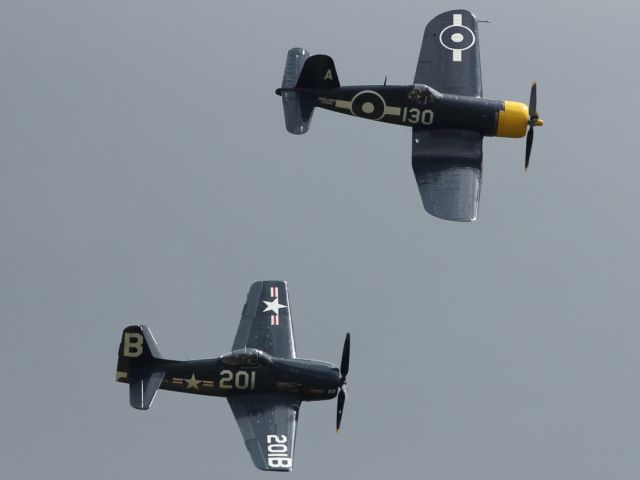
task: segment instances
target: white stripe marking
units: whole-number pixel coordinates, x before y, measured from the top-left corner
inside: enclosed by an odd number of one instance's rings
[[[462,26],[462,14],[453,14],[453,25]]]
[[[385,115],[391,115],[400,116],[401,112],[401,108],[400,107],[386,106],[384,112]]]
[[[352,101],[338,100],[336,100],[335,103],[335,107],[344,109],[351,110]]]

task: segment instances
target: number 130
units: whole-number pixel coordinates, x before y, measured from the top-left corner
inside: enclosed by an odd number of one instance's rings
[[[403,108],[403,113],[402,118],[403,122],[408,122],[414,124],[420,123],[426,125],[431,125],[433,121],[433,111],[427,109],[422,111],[417,108],[407,108]]]

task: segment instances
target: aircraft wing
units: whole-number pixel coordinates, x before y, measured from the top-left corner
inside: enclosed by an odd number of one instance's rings
[[[463,130],[421,130],[414,127],[413,136],[412,165],[425,210],[432,215],[443,219],[457,221],[470,221],[476,219],[479,204],[482,169],[482,136],[475,132]]]
[[[256,394],[243,394],[228,396],[227,398],[242,434],[246,446],[256,467],[262,470],[283,471],[288,471],[292,470],[297,421],[300,404],[298,395],[279,393],[258,393]]]
[[[287,283],[283,281],[257,281],[250,288],[233,345],[233,350],[245,348],[257,348],[275,357],[284,358],[295,358],[295,348],[289,303]]]
[[[482,97],[482,87],[477,20],[471,12],[464,10],[453,10],[441,14],[430,21],[425,29],[422,45],[414,79],[414,83],[428,85],[443,93]]]

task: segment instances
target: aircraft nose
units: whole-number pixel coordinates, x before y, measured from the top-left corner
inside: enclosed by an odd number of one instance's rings
[[[504,137],[517,138],[523,137],[525,135],[529,119],[528,106],[525,104],[520,102],[504,101],[504,110],[499,112],[496,136]]]

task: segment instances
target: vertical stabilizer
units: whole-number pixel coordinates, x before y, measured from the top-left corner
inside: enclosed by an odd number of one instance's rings
[[[328,89],[339,88],[340,84],[335,66],[333,60],[330,56],[320,54],[309,57],[305,63],[298,77],[296,88],[313,89]]]

